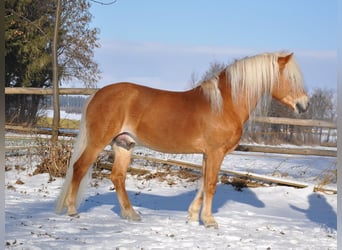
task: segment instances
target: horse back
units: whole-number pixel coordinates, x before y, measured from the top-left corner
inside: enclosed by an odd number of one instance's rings
[[[209,103],[198,88],[182,92],[169,91],[161,90],[125,82],[109,85],[99,90],[94,96],[87,109],[87,118],[92,117],[88,122],[88,126],[92,127],[89,131],[94,131],[94,126],[96,131],[102,131],[96,137],[105,137],[109,141],[114,137],[121,133],[130,133],[139,143],[159,151],[179,153],[186,153],[203,152],[210,141],[216,139],[222,141],[224,136],[219,132],[224,126],[221,116],[213,112]],[[213,145],[218,142],[213,141]]]

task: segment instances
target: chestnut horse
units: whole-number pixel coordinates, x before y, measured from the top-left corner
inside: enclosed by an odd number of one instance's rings
[[[212,201],[216,188],[218,173],[222,162],[225,156],[236,148],[241,137],[244,124],[263,95],[268,94],[277,100],[285,104],[296,112],[304,112],[308,107],[308,98],[302,83],[302,76],[299,68],[292,55],[280,52],[262,54],[237,60],[211,79],[204,81],[193,89],[183,92],[174,92],[155,89],[130,83],[120,83],[109,85],[97,91],[89,100],[83,112],[80,130],[63,188],[57,204],[56,211],[61,213],[66,207],[68,215],[75,215],[80,202],[78,198],[80,185],[86,183],[85,178],[90,167],[106,145],[112,143],[115,158],[110,177],[115,186],[118,199],[120,204],[122,217],[131,220],[140,220],[138,213],[133,209],[126,191],[125,184],[126,172],[130,163],[133,147],[137,143],[158,151],[169,153],[203,153],[203,174],[200,187],[188,210],[188,220],[198,222],[200,210],[202,206],[201,219],[206,227],[219,227],[212,214]]]

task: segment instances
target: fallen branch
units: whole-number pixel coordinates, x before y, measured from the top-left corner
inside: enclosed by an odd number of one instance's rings
[[[299,182],[286,180],[278,178],[271,177],[263,175],[256,174],[248,172],[237,171],[231,170],[225,170],[221,169],[220,172],[221,174],[232,175],[260,181],[272,183],[300,188],[304,188],[308,186],[307,184]],[[196,164],[178,161],[176,160],[168,159],[167,161],[163,160],[164,163],[184,167],[190,168],[201,171],[202,167],[202,166]],[[152,160],[152,158],[148,156],[148,160]],[[140,159],[143,156],[139,156]],[[155,160],[159,161],[159,158]]]
[[[309,186],[309,184],[292,180],[288,180],[281,178],[272,177],[258,174],[247,172],[242,171],[226,170],[221,169],[219,174],[231,175],[264,182],[293,187],[298,188],[305,188]],[[197,164],[170,159],[165,160],[152,157],[145,156],[139,155],[132,155],[132,159],[141,159],[158,163],[172,165],[193,169],[198,171],[202,171],[202,166]],[[321,186],[315,186],[313,190],[314,192],[318,191],[322,192],[327,193],[337,194],[337,190],[330,188],[325,188]]]
[[[274,183],[276,184],[290,186],[298,188],[303,188],[308,187],[308,184],[303,183],[294,181],[286,180],[279,178],[271,177],[263,175],[256,174],[248,172],[237,171],[229,170],[225,170],[221,169],[220,174],[232,175],[265,182]],[[139,155],[132,155],[133,160],[134,159],[142,159],[147,161],[151,161],[162,164],[173,165],[188,168],[199,171],[201,171],[203,166],[195,164],[187,162],[179,161],[171,159],[164,160],[162,159],[151,157]],[[111,170],[111,165],[108,165],[108,169],[106,166],[106,169]]]

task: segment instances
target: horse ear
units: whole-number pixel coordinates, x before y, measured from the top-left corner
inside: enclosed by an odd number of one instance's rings
[[[278,59],[279,68],[282,69],[283,69],[288,62],[289,62],[293,55],[293,53],[291,53],[285,56],[279,56]]]

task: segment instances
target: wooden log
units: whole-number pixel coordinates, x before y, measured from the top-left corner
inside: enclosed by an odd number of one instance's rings
[[[276,184],[290,186],[298,188],[304,188],[308,186],[307,184],[300,182],[271,177],[263,175],[256,174],[248,172],[237,171],[231,170],[225,170],[221,169],[219,174],[225,174],[230,175],[252,179],[265,182],[274,183]],[[133,160],[134,159],[142,159],[148,161],[152,161],[158,163],[170,165],[174,165],[187,168],[193,169],[198,171],[202,171],[202,166],[196,164],[170,159],[165,160],[152,157],[150,157],[139,155],[132,155]]]
[[[309,186],[307,183],[290,180],[268,176],[247,172],[242,171],[226,170],[221,169],[219,174],[224,174],[231,175],[264,182],[293,187],[298,188],[305,188]],[[141,159],[155,162],[164,164],[180,166],[181,167],[193,169],[198,171],[202,171],[202,166],[197,164],[170,159],[165,160],[156,158],[139,155],[132,155],[132,159]],[[316,192],[324,192],[330,194],[337,194],[337,190],[332,188],[326,188],[322,186],[314,186],[313,191]]]
[[[272,183],[300,188],[304,188],[308,186],[307,184],[295,181],[292,181],[279,178],[271,177],[263,175],[256,174],[248,172],[229,170],[225,170],[221,169],[220,172],[222,174],[232,175],[260,181]],[[190,163],[178,161],[176,160],[168,159],[167,161],[169,165],[174,165],[195,169],[200,171],[202,170],[202,166]]]
[[[330,188],[326,188],[322,186],[318,185],[319,186],[315,186],[313,190],[315,192],[322,192],[326,194],[337,194],[337,189]]]
[[[269,153],[284,154],[305,155],[312,155],[321,156],[336,157],[337,155],[337,150],[324,149],[308,148],[303,147],[297,148],[286,148],[269,146],[259,145],[246,145],[240,144],[237,150],[239,151],[243,151],[250,152],[248,151],[254,152]]]

